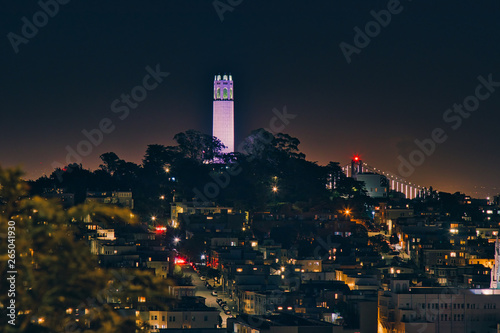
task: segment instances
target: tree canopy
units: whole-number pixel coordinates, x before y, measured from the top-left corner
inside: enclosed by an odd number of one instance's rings
[[[305,154],[300,151],[300,140],[285,133],[273,134],[262,128],[254,131],[239,145],[242,151],[229,154],[222,154],[223,145],[219,139],[192,129],[174,136],[177,145],[167,146],[156,144],[148,145],[141,165],[125,161],[112,151],[101,155],[102,165],[95,171],[86,170],[80,165],[73,164],[64,169],[57,170],[49,177],[43,177],[31,183],[33,194],[41,194],[46,187],[64,188],[73,193],[78,204],[84,201],[86,191],[109,191],[113,190],[132,191],[138,213],[148,214],[155,210],[159,216],[167,217],[170,209],[165,205],[176,196],[191,202],[200,193],[217,204],[231,206],[241,210],[282,210],[284,206],[302,211],[321,206],[329,206],[333,207],[345,205],[345,200],[358,202],[358,207],[367,198],[363,183],[345,176],[337,162],[330,162],[326,167],[307,160]],[[209,195],[211,191],[215,191],[216,195]]]

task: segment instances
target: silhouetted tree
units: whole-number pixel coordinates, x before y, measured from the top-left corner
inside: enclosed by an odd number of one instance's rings
[[[100,158],[103,162],[99,167],[104,171],[108,173],[113,176],[113,175],[118,169],[120,165],[120,164],[124,162],[113,152],[108,152],[101,155],[100,154]]]
[[[179,133],[174,136],[174,140],[178,143],[178,148],[181,155],[185,158],[192,159],[200,162],[213,160],[215,158],[220,156],[221,150],[225,147],[219,139],[209,135],[193,130],[188,130],[188,131]]]

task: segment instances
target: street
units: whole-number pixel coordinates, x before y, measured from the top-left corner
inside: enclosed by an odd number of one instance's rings
[[[200,296],[205,298],[206,300],[205,304],[208,306],[217,308],[220,312],[220,315],[222,319],[222,327],[225,328],[227,323],[227,318],[230,316],[225,314],[221,307],[217,304],[216,299],[220,298],[227,302],[230,308],[232,315],[234,308],[234,302],[224,295],[212,296],[211,293],[212,291],[206,288],[205,281],[201,281],[199,276],[189,265],[185,265],[182,269],[183,273],[188,276],[191,276],[193,284],[196,288],[196,296]],[[208,282],[212,285],[214,284],[213,279]]]

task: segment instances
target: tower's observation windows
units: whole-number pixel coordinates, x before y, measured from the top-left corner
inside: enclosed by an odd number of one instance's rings
[[[223,91],[223,99],[227,99],[228,97],[228,92],[227,88],[224,88]]]

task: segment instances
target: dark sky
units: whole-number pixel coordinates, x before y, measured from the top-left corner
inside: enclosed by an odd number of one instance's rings
[[[500,88],[494,92],[455,130],[442,118],[446,110],[475,92],[479,74],[500,82],[500,1],[400,1],[400,13],[392,15],[391,22],[347,63],[339,45],[342,41],[353,45],[356,25],[364,30],[366,24],[374,19],[369,12],[387,9],[389,1],[243,1],[220,19],[211,1],[154,1],[150,0],[92,1],[73,0],[59,7],[59,12],[15,53],[8,36],[10,32],[20,35],[24,16],[33,23],[33,15],[42,10],[37,1],[11,1],[3,5],[0,21],[3,38],[1,88],[2,115],[0,123],[0,165],[7,166],[22,164],[30,179],[51,172],[53,161],[66,162],[66,145],[75,148],[84,137],[82,131],[96,129],[103,118],[110,118],[115,128],[82,162],[85,168],[97,168],[101,153],[114,151],[123,159],[140,162],[148,143],[171,144],[174,134],[191,128],[211,134],[213,79],[216,73],[232,73],[235,87],[235,127],[237,144],[254,129],[269,126],[275,108],[297,115],[283,131],[301,139],[301,148],[308,158],[321,164],[336,161],[346,164],[355,152],[371,165],[398,175],[399,155],[406,157],[416,148],[414,140],[430,138],[434,128],[442,128],[449,137],[407,178],[413,182],[448,192],[460,191],[480,197],[500,193],[499,155]],[[148,67],[157,66],[171,74],[122,120],[111,109],[111,102],[141,83]]]

